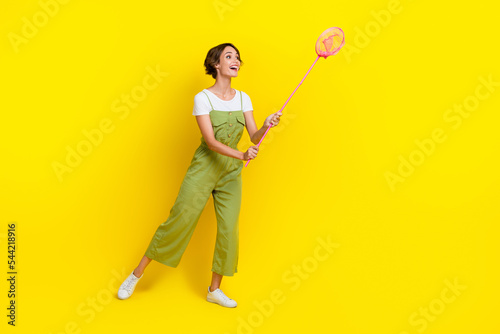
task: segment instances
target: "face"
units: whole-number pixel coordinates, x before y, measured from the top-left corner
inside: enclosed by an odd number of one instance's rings
[[[236,77],[240,68],[240,64],[239,55],[234,48],[230,46],[226,46],[219,59],[219,64],[215,65],[218,70],[217,77],[221,76]]]

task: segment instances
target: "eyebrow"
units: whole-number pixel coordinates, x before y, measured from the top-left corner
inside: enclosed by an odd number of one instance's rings
[[[229,53],[233,53],[231,52],[226,52],[226,54]],[[236,54],[238,54],[237,52]]]

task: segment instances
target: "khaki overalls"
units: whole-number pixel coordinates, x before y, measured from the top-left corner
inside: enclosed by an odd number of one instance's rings
[[[239,249],[239,231],[238,227],[242,193],[241,171],[245,161],[218,153],[209,149],[202,135],[200,145],[195,152],[180,188],[179,193],[166,221],[158,227],[146,251],[145,256],[172,267],[177,267],[193,233],[199,219],[209,197],[212,193],[217,223],[217,229],[216,242],[213,256],[212,271],[221,275],[230,276],[237,272]],[[214,110],[209,98],[212,109],[209,113],[214,134],[216,140],[235,149],[244,131],[245,125],[243,110],[231,111]],[[242,105],[241,91],[240,100]]]

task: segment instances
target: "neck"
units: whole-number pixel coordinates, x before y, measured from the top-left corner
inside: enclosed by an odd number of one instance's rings
[[[231,78],[227,76],[218,76],[215,83],[212,87],[215,92],[219,94],[224,96],[228,96],[232,94],[231,82]]]

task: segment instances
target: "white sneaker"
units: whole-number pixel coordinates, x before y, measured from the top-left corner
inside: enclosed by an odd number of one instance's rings
[[[129,298],[132,294],[135,289],[136,285],[139,280],[139,279],[143,277],[144,273],[139,278],[135,276],[132,272],[121,285],[118,291],[118,298],[123,300]]]
[[[237,305],[236,301],[226,296],[219,288],[211,292],[210,291],[210,287],[208,287],[207,300],[207,301],[218,304],[225,307],[236,307]]]

